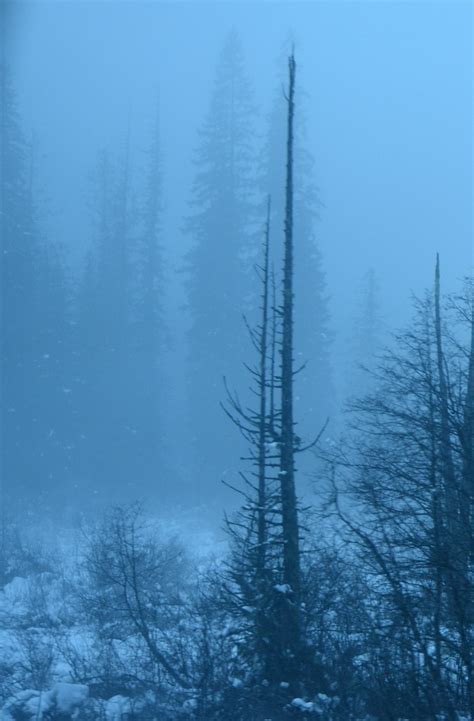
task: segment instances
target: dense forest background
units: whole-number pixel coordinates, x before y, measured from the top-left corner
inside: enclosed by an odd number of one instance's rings
[[[473,616],[474,384],[472,193],[472,7],[466,3],[37,3],[2,5],[1,124],[1,303],[0,713],[4,719],[257,719],[468,719],[474,715]]]

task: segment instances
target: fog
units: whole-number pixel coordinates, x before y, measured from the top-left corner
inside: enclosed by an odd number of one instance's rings
[[[123,139],[130,114],[134,147],[140,153],[146,146],[146,133],[159,97],[166,183],[166,252],[173,260],[185,243],[180,234],[192,177],[191,157],[197,141],[197,130],[207,110],[219,51],[232,27],[242,36],[246,66],[256,97],[258,129],[263,133],[265,116],[281,75],[277,63],[293,39],[298,57],[301,87],[305,89],[309,147],[316,160],[315,174],[323,207],[318,228],[334,310],[339,320],[356,277],[374,264],[389,298],[405,298],[430,278],[434,248],[444,256],[445,273],[450,282],[464,273],[470,255],[471,91],[470,85],[472,32],[470,3],[438,3],[427,12],[422,3],[113,3],[19,3],[4,12],[4,57],[12,68],[26,127],[38,133],[44,164],[42,170],[56,216],[52,224],[56,234],[78,260],[87,246],[79,222],[84,208],[84,183],[99,147],[116,145]],[[396,321],[401,301],[387,301]]]
[[[304,1],[6,1],[1,5],[0,526],[0,718],[34,721],[294,721],[318,717],[330,721],[466,721],[474,716],[474,552],[474,320],[472,2]]]
[[[302,95],[296,99],[305,121],[305,148],[313,157],[312,180],[317,188],[317,219],[313,227],[326,280],[335,404],[331,413],[335,418],[347,392],[347,350],[363,276],[372,268],[378,281],[381,324],[390,332],[409,319],[411,293],[420,294],[432,283],[435,254],[441,255],[444,290],[451,291],[472,266],[472,169],[471,8],[469,3],[436,3],[427,8],[423,3],[174,2],[138,3],[99,2],[27,2],[3,5],[3,59],[11,71],[24,133],[34,138],[33,165],[42,225],[49,243],[61,246],[73,285],[78,283],[94,238],[91,226],[91,179],[100,149],[119,154],[129,133],[131,174],[141,178],[158,105],[162,184],[159,240],[163,262],[162,307],[169,339],[166,361],[166,443],[171,467],[185,457],[189,428],[182,421],[187,412],[186,384],[189,324],[192,313],[186,293],[185,259],[194,237],[184,229],[190,208],[199,131],[208,111],[219,54],[230,32],[236,32],[242,45],[244,69],[253,93],[253,128],[256,159],[264,144],[273,100],[284,93],[285,57],[294,44]],[[238,454],[207,478],[197,480],[199,499],[204,503],[213,498],[222,473],[238,467]],[[196,486],[196,470],[187,462],[179,472],[180,502],[186,503],[187,482]],[[297,328],[304,329],[312,307],[299,307],[296,287]],[[157,477],[152,496],[170,485]],[[276,245],[284,230],[274,228]]]
[[[40,2],[5,5],[3,23],[3,55],[12,73],[25,134],[35,133],[35,182],[44,201],[41,213],[49,242],[61,245],[74,279],[80,275],[91,242],[90,211],[90,179],[100,149],[118,153],[130,132],[132,174],[141,174],[158,103],[163,184],[160,240],[164,266],[164,313],[171,338],[169,418],[169,453],[185,453],[186,441],[176,447],[176,434],[182,435],[175,419],[187,413],[185,393],[188,315],[182,265],[193,238],[183,231],[191,197],[194,154],[199,141],[198,131],[208,110],[219,52],[232,29],[242,41],[245,71],[254,94],[256,153],[264,142],[272,100],[279,91],[283,97],[284,59],[291,43],[295,46],[306,128],[305,146],[314,158],[313,176],[318,196],[318,217],[315,227],[329,299],[330,329],[334,336],[331,352],[339,405],[345,396],[344,367],[358,289],[365,272],[374,269],[380,290],[380,310],[386,328],[395,329],[408,319],[411,292],[419,295],[432,281],[435,252],[441,253],[444,289],[453,290],[472,264],[472,182],[471,9],[469,3],[439,3],[427,9],[423,3],[193,3]],[[296,324],[303,328],[309,308],[300,308]]]

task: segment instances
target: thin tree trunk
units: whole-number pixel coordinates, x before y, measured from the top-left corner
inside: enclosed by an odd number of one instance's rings
[[[270,196],[267,205],[267,216],[265,232],[263,278],[262,299],[262,316],[260,342],[259,395],[260,393],[259,414],[258,461],[258,486],[257,537],[258,541],[257,562],[257,576],[259,580],[263,581],[266,565],[266,542],[267,538],[266,517],[267,513],[266,470],[267,409],[267,353],[268,331],[269,281],[269,248],[270,226]]]
[[[280,470],[283,536],[283,565],[285,582],[291,587],[294,603],[298,605],[300,597],[300,559],[298,513],[295,487],[293,397],[293,230],[293,134],[294,112],[295,62],[293,54],[289,59],[289,76],[286,185],[285,238],[284,247],[282,325],[281,370],[281,447]]]
[[[442,471],[444,477],[446,498],[447,527],[450,533],[450,547],[455,543],[458,511],[456,495],[455,478],[451,449],[449,414],[449,405],[448,386],[446,376],[444,355],[442,341],[440,298],[440,269],[439,256],[437,253],[435,277],[435,327],[440,400],[440,418],[441,426],[440,439]]]
[[[471,344],[469,358],[468,375],[463,426],[463,452],[464,456],[463,471],[463,486],[461,502],[461,518],[463,538],[463,549],[466,555],[467,569],[464,580],[463,598],[465,610],[466,632],[463,640],[465,661],[467,668],[467,677],[469,708],[470,714],[474,719],[474,641],[473,636],[474,626],[473,590],[472,586],[474,575],[474,535],[473,531],[474,513],[474,376],[474,297],[471,297]]]
[[[276,360],[277,330],[278,323],[277,316],[278,311],[276,301],[276,285],[274,269],[272,265],[271,279],[272,293],[272,316],[271,327],[270,350],[270,376],[269,383],[270,387],[269,402],[269,436],[273,442],[277,437],[275,398],[276,380],[276,374],[275,370]]]

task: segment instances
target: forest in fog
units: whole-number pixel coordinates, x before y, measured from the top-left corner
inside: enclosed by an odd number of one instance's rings
[[[472,217],[472,6],[470,2],[234,2],[5,1],[1,7],[0,280],[0,720],[4,721],[406,721],[469,721],[474,718],[474,256]]]

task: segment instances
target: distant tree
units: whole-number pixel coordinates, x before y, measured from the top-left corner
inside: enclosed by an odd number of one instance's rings
[[[160,142],[159,115],[157,111],[152,131],[151,143],[147,153],[147,170],[139,211],[140,227],[141,231],[138,244],[138,280],[137,299],[135,309],[135,320],[139,342],[150,351],[150,359],[156,362],[164,343],[163,290],[164,277],[161,245],[163,202],[162,156]]]
[[[102,324],[106,321],[104,307],[106,303],[99,273],[103,268],[104,258],[110,250],[111,240],[111,198],[112,170],[109,155],[106,151],[101,151],[98,156],[92,179],[91,228],[92,242],[78,284],[76,294],[75,358],[76,362],[77,410],[76,448],[74,470],[78,486],[77,492],[87,497],[99,480],[98,476],[100,468],[105,469],[108,449],[101,436],[103,426],[107,421],[107,397],[101,385],[101,369],[104,362],[104,336],[106,331]],[[99,394],[102,394],[103,402],[98,404]]]
[[[347,397],[363,395],[367,391],[371,376],[370,372],[374,369],[376,362],[376,355],[381,346],[382,338],[382,324],[380,304],[380,292],[375,272],[371,267],[363,277],[358,297],[355,306],[355,314],[351,321],[351,326],[349,344],[350,351],[349,366],[346,371],[348,380],[345,393]]]
[[[104,492],[108,483],[112,483],[119,497],[127,497],[129,490],[137,475],[136,429],[133,425],[135,396],[137,381],[133,366],[133,352],[134,346],[133,327],[136,227],[132,197],[129,141],[128,136],[118,167],[114,168],[106,152],[100,154],[96,170],[94,200],[93,244],[78,291],[78,379],[83,391],[80,402],[79,442],[78,464],[84,489]]]
[[[154,489],[164,474],[164,445],[163,437],[165,430],[165,381],[163,375],[163,356],[167,343],[167,332],[164,313],[164,286],[165,276],[163,268],[162,235],[163,193],[162,162],[160,143],[159,116],[157,111],[153,128],[151,141],[147,156],[147,166],[145,176],[145,186],[140,193],[138,213],[136,288],[133,311],[133,334],[134,338],[133,357],[135,381],[133,425],[138,429],[137,471],[146,489]]]
[[[187,222],[187,229],[193,242],[187,258],[187,298],[191,325],[189,333],[189,363],[188,388],[191,447],[194,454],[193,473],[198,483],[213,485],[223,474],[231,456],[232,441],[229,430],[222,427],[220,410],[221,380],[225,374],[237,377],[243,337],[241,319],[242,309],[248,306],[250,295],[249,259],[252,255],[251,240],[252,204],[252,150],[254,110],[250,85],[245,75],[241,44],[236,32],[231,32],[219,58],[214,89],[208,114],[200,133],[200,141],[196,156],[196,174],[192,191],[191,213]]]
[[[2,395],[1,412],[1,454],[3,491],[10,500],[19,503],[23,509],[42,498],[48,505],[57,492],[61,492],[68,474],[71,421],[69,359],[70,300],[64,268],[59,250],[46,241],[41,227],[36,190],[36,172],[33,147],[25,140],[9,70],[4,65],[0,71],[2,111],[1,140],[1,284]]]
[[[129,136],[118,163],[112,163],[108,151],[99,154],[92,187],[92,243],[77,290],[76,376],[79,395],[77,433],[76,471],[85,492],[103,490],[111,482],[122,499],[153,491],[164,475],[163,351],[166,344],[163,305],[163,267],[160,243],[162,204],[161,157],[158,116],[154,126],[143,183],[137,185],[132,174]]]

